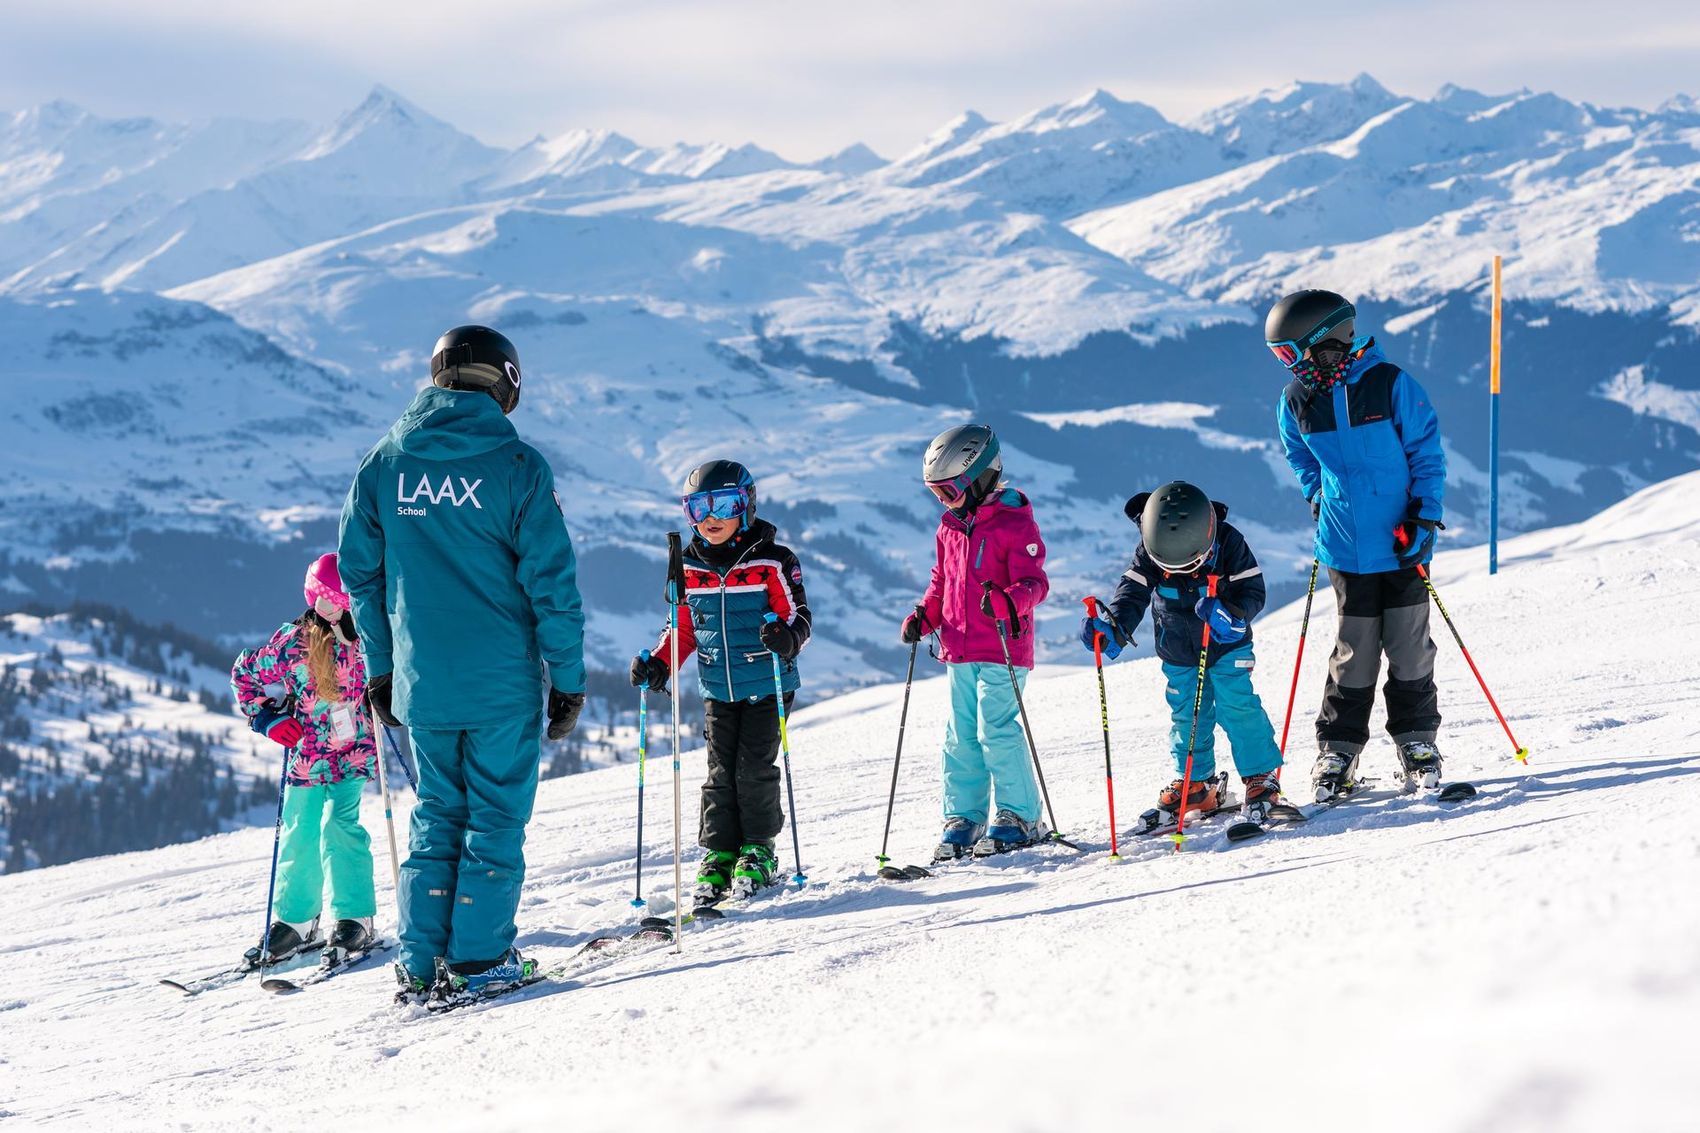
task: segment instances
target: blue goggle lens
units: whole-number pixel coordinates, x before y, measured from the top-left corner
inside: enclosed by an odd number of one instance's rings
[[[694,493],[682,498],[684,510],[693,525],[698,524],[710,518],[731,519],[742,517],[748,511],[748,495],[743,488],[733,488]]]

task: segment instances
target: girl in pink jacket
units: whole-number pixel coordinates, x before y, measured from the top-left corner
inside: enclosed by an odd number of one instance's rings
[[[910,645],[935,632],[951,686],[952,716],[947,727],[942,760],[944,832],[934,860],[950,860],[972,852],[983,855],[1032,844],[1050,834],[1041,821],[1041,803],[997,624],[1004,622],[1015,679],[1023,685],[1034,663],[1033,612],[1048,594],[1044,543],[1025,495],[1000,483],[1002,467],[997,439],[989,426],[974,424],[948,430],[933,441],[924,460],[923,479],[945,509],[936,534],[936,557],[926,594],[902,625],[902,640]]]

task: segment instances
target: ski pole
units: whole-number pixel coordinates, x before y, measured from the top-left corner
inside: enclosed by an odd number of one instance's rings
[[[285,747],[279,783],[277,812],[274,827],[274,837],[266,909],[259,949],[257,966],[264,966],[269,959],[269,942],[271,919],[275,893],[275,882],[278,865],[285,794],[291,757],[291,750]]]
[[[647,686],[639,687],[638,743],[638,757],[637,847],[635,867],[635,895],[630,903],[633,908],[642,908],[645,904],[641,890],[641,881],[643,858],[643,821],[646,765],[647,709]],[[640,655],[642,660],[646,662],[650,659],[650,653],[646,648]]]
[[[890,789],[888,795],[888,806],[880,851],[877,861],[880,868],[886,867],[890,860],[887,854],[890,827],[894,808],[894,803],[910,696],[919,641],[911,643],[895,756]]]
[[[1183,784],[1175,832],[1172,836],[1176,853],[1180,852],[1184,841],[1184,826],[1190,789],[1197,732],[1208,668],[1208,652],[1210,636],[1209,623],[1205,619],[1203,627],[1196,693],[1183,776]],[[1207,595],[1215,598],[1219,576],[1209,575]]]
[[[1105,763],[1111,846],[1110,861],[1120,861],[1117,828],[1114,806],[1110,735],[1104,674],[1102,648],[1105,636],[1100,632],[1094,632],[1094,653],[1100,699],[1100,715],[1104,739]],[[1083,600],[1089,616],[1095,620],[1098,616],[1099,601],[1089,596]]]
[[[1313,558],[1305,606],[1286,715],[1283,726],[1279,748],[1283,762],[1276,770],[1277,782],[1284,767],[1284,756],[1291,722],[1296,700],[1296,692],[1309,625],[1319,568],[1319,559]]]
[[[800,888],[806,883],[806,875],[802,872],[799,835],[792,777],[789,764],[789,754],[786,712],[782,682],[781,662],[778,654],[770,650],[774,674],[776,705],[789,812],[789,823],[793,837],[796,870],[790,880]],[[765,616],[765,622],[776,622],[779,616],[770,610]]]
[[[681,537],[677,531],[669,531],[668,536],[669,558],[669,574],[667,588],[669,619],[671,726],[672,735],[673,825],[675,887],[674,954],[681,952],[683,919],[682,840],[682,810],[680,776],[681,739],[678,671],[680,662],[679,643],[680,622],[679,605],[684,599],[684,591]]]
[[[378,767],[378,776],[384,811],[388,840],[389,853],[392,866],[392,879],[396,889],[399,908],[399,861],[393,819],[392,800],[388,787],[383,752],[378,750],[375,754]],[[373,720],[393,749],[394,741],[386,725],[374,715]],[[399,753],[395,756],[399,760]]]
[[[1510,727],[1469,652],[1430,578],[1424,565],[1418,563],[1416,570],[1423,581],[1453,636],[1462,654],[1513,746],[1516,759],[1526,766],[1528,759],[1528,749],[1519,744]]]
[[[391,739],[390,752],[394,760],[400,767],[414,795],[418,795],[418,782],[415,774],[402,754],[399,744],[393,740],[393,733],[386,728],[385,735]]]
[[[994,618],[996,623],[1008,673],[1017,703],[1020,717],[1046,810],[1050,817],[1052,828],[1049,838],[1074,847],[1062,839],[1044,777],[1019,683],[1016,677],[1008,641],[1008,631],[1006,619]],[[989,579],[983,582],[983,591],[988,594],[996,587]]]

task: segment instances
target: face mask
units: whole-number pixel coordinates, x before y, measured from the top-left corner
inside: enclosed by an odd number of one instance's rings
[[[1326,392],[1344,378],[1350,368],[1350,355],[1343,345],[1336,345],[1331,342],[1311,349],[1308,356],[1291,367],[1291,372],[1306,388],[1314,392]]]

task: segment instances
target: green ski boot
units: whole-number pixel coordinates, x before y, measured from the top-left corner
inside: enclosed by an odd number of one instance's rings
[[[744,900],[754,896],[757,891],[774,883],[778,870],[777,862],[772,844],[765,842],[743,844],[737,858],[731,884],[731,896],[736,900]]]
[[[732,883],[733,866],[739,861],[738,855],[730,851],[710,850],[705,853],[699,868],[694,896],[695,904],[699,906],[711,905],[725,897]]]

